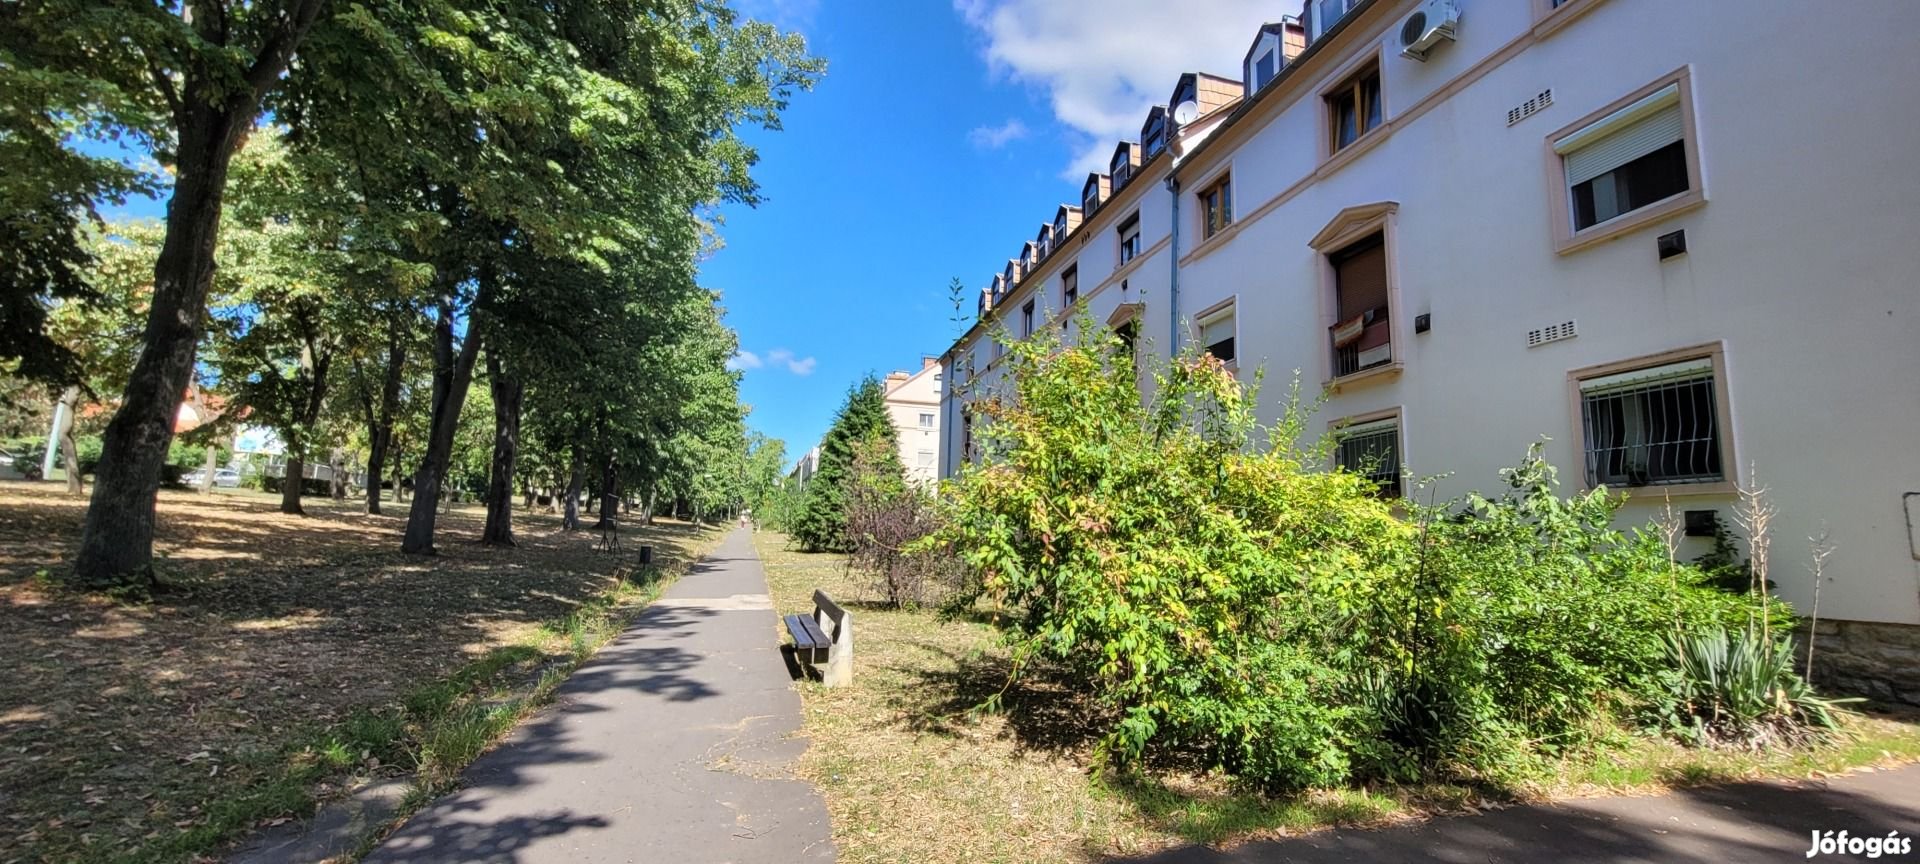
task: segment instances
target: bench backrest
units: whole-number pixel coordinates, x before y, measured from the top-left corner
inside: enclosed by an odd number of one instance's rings
[[[849,613],[822,591],[816,589],[813,596],[815,607],[815,619],[824,631],[828,632],[834,643],[840,643],[842,631],[846,629],[844,623]]]

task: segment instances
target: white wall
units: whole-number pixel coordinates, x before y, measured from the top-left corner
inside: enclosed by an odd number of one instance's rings
[[[1771,489],[1778,509],[1774,577],[1783,596],[1805,608],[1812,602],[1806,538],[1826,526],[1838,548],[1820,601],[1822,616],[1920,624],[1920,566],[1913,560],[1900,496],[1920,489],[1920,180],[1911,164],[1920,130],[1920,4],[1894,0],[1846,3],[1809,18],[1799,6],[1728,14],[1727,4],[1602,0],[1590,12],[1516,54],[1348,164],[1313,183],[1180,272],[1183,317],[1237,294],[1242,374],[1268,367],[1267,417],[1271,420],[1291,369],[1303,369],[1310,391],[1326,377],[1319,257],[1305,243],[1344,208],[1383,200],[1399,201],[1392,254],[1400,292],[1397,320],[1432,312],[1433,332],[1394,334],[1405,372],[1345,389],[1325,404],[1325,419],[1396,407],[1402,410],[1407,466],[1417,474],[1452,473],[1438,485],[1442,497],[1499,484],[1497,473],[1542,435],[1568,489],[1582,482],[1567,383],[1568,370],[1724,340],[1736,458]],[[1594,247],[1557,255],[1550,239],[1546,135],[1682,66],[1690,65],[1707,204]],[[1459,39],[1418,64],[1387,51],[1381,66],[1389,119],[1521,34],[1532,24],[1529,3],[1465,0]],[[1310,173],[1318,162],[1318,86],[1244,144],[1203,158],[1230,161],[1238,215],[1245,216]],[[1526,330],[1569,319],[1579,321],[1577,339],[1527,349]],[[1508,128],[1507,109],[1550,87],[1553,106]],[[1662,264],[1653,238],[1684,228],[1690,253]],[[1731,510],[1730,496],[1677,498],[1675,508]],[[1388,41],[1411,4],[1401,4],[1378,37]],[[1622,520],[1643,523],[1653,505],[1635,502]],[[1213,170],[1196,162],[1179,173],[1197,178]]]

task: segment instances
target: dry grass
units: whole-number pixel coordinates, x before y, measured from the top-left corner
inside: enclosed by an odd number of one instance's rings
[[[857,862],[1093,861],[1190,844],[1224,845],[1329,827],[1376,825],[1483,806],[1491,800],[1654,792],[1664,787],[1770,776],[1799,776],[1920,760],[1920,724],[1911,719],[1867,717],[1854,724],[1854,739],[1825,747],[1763,754],[1697,751],[1654,740],[1632,739],[1586,761],[1561,763],[1533,782],[1497,791],[1439,785],[1405,788],[1324,790],[1277,798],[1242,790],[1218,775],[1175,764],[1122,777],[1099,779],[1089,770],[1093,741],[1088,732],[1092,708],[1060,681],[1030,680],[1005,691],[1003,712],[983,715],[970,710],[1006,685],[1007,655],[988,620],[943,620],[930,611],[882,609],[877,591],[836,556],[798,553],[777,533],[756,536],[776,607],[783,613],[811,609],[811,591],[820,587],[855,611],[857,644],[855,686],[838,689],[802,684],[809,749],[800,770],[825,793],[842,861]]]
[[[85,504],[40,485],[0,483],[0,633],[0,662],[8,672],[0,678],[0,862],[178,858],[225,834],[239,816],[292,815],[359,775],[392,771],[377,753],[353,752],[338,742],[391,740],[400,720],[383,707],[456,702],[567,658],[583,635],[547,625],[605,607],[626,569],[616,557],[594,551],[596,533],[559,533],[557,516],[519,514],[519,549],[478,547],[480,513],[470,508],[441,516],[441,555],[422,559],[397,552],[403,515],[363,516],[356,502],[308,501],[309,518],[278,515],[274,500],[254,493],[162,493],[156,543],[167,588],[152,603],[122,603],[60,590],[56,581],[74,546]],[[656,546],[656,560],[669,567],[697,558],[717,542],[719,533],[667,525],[627,531],[627,560],[642,541]],[[292,760],[352,769],[289,773]]]

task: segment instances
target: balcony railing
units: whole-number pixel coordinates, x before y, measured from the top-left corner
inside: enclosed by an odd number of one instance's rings
[[[1387,307],[1380,307],[1331,326],[1329,332],[1333,356],[1334,377],[1339,378],[1393,362],[1393,356]]]

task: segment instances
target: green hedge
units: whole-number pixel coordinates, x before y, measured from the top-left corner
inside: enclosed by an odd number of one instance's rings
[[[1710,589],[1699,569],[1673,563],[1654,534],[1614,530],[1616,502],[1601,491],[1562,499],[1537,447],[1506,476],[1508,489],[1429,507],[1384,499],[1363,475],[1328,469],[1329,443],[1301,444],[1308,419],[1296,394],[1279,426],[1264,429],[1253,421],[1257,394],[1216,359],[1188,356],[1150,371],[1155,399],[1142,403],[1132,359],[1109,337],[1069,346],[1045,335],[1007,347],[1015,393],[974,402],[985,465],[965,469],[948,490],[945,527],[922,546],[964,559],[971,573],[957,606],[985,601],[1001,609],[1019,670],[1041,656],[1067,665],[1105,709],[1088,720],[1102,732],[1101,755],[1125,763],[1156,750],[1195,754],[1253,783],[1278,788],[1336,785],[1354,781],[1500,777],[1589,742],[1660,690],[1656,674],[1668,661],[1664,636],[1750,620],[1759,610],[1747,597]],[[1080,332],[1105,333],[1086,320]]]

